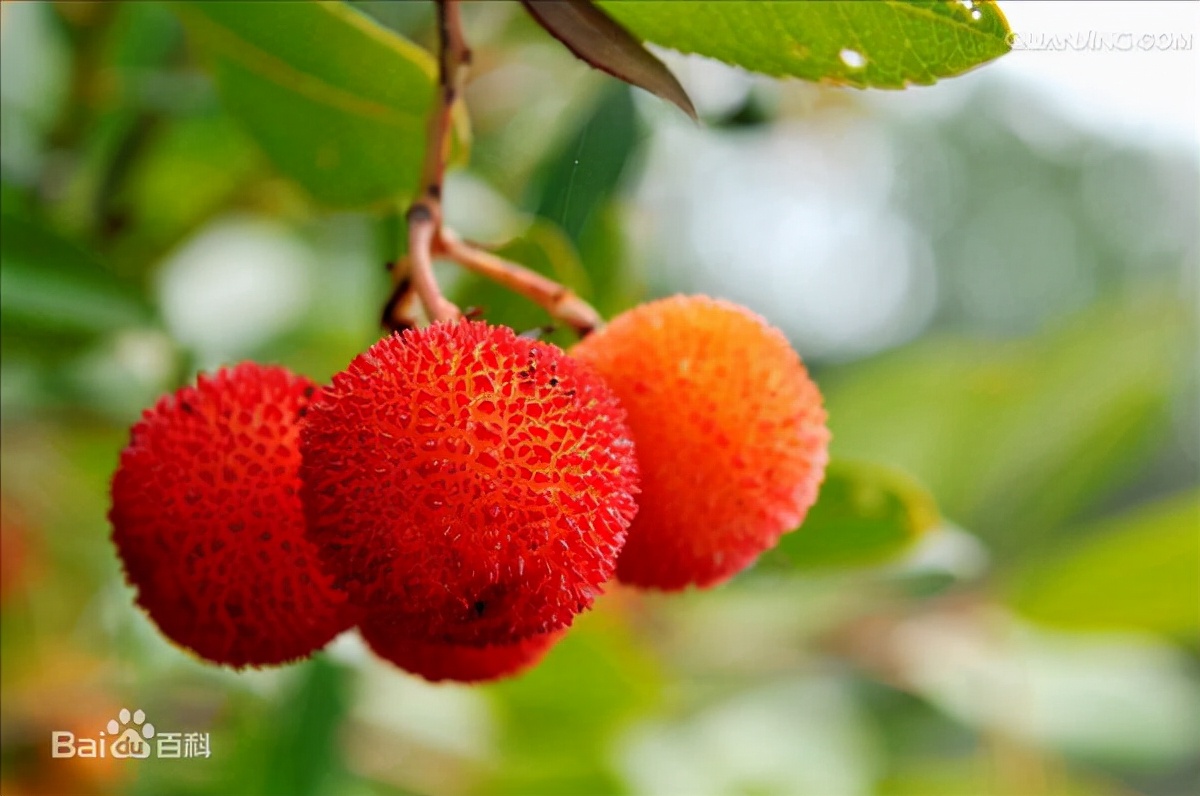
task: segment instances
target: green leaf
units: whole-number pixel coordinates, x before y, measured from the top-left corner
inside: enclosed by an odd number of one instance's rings
[[[347,793],[349,775],[341,758],[340,741],[352,697],[354,671],[319,654],[282,674],[283,688],[269,700],[255,700],[233,706],[224,723],[228,739],[238,741],[221,748],[224,762],[209,782],[210,793],[235,793],[247,796],[310,796],[314,794]]]
[[[970,339],[934,338],[840,372],[828,371],[822,382],[830,415],[833,455],[888,463],[910,472],[935,495],[945,516],[985,538],[1000,560],[1025,552],[1142,468],[1168,418],[1169,401],[1183,364],[1194,352],[1184,306],[1153,295],[1146,301],[1128,306],[1102,303],[1063,326],[1026,340],[1001,342]]]
[[[341,3],[234,3],[188,2],[174,5],[189,31],[211,56],[214,77],[224,104],[252,135],[279,170],[303,186],[318,201],[331,206],[362,206],[403,197],[416,188],[426,141],[426,118],[434,99],[435,63],[428,53]],[[464,117],[458,116],[458,140],[465,141]]]
[[[662,675],[655,661],[647,655],[645,643],[630,632],[627,613],[634,607],[625,603],[626,595],[615,593],[602,598],[593,611],[577,618],[572,628],[537,667],[522,676],[483,687],[494,701],[500,730],[498,766],[483,792],[503,794],[613,793],[620,790],[613,773],[606,767],[607,757],[618,732],[629,720],[653,711],[661,699]]]
[[[782,537],[771,560],[783,562],[794,569],[819,569],[877,564],[895,556],[908,548],[919,537],[939,524],[940,520],[934,499],[922,486],[903,472],[877,464],[847,461],[833,461],[828,467],[818,500],[799,529]]]
[[[611,84],[600,98],[591,114],[580,122],[578,129],[559,150],[550,154],[530,182],[530,195],[526,205],[531,211],[560,225],[573,240],[578,240],[589,221],[617,191],[626,167],[639,144],[635,110],[629,90],[621,84]]]
[[[910,84],[929,85],[939,79],[958,75],[1008,52],[1009,26],[1000,10],[991,2],[960,3],[925,0],[841,0],[834,2],[750,2],[662,0],[627,2],[603,0],[599,6],[640,38],[687,53],[704,55],[757,72],[858,87],[902,88]]]
[[[633,305],[644,294],[639,276],[634,273],[624,252],[623,221],[617,208],[623,176],[641,144],[631,93],[623,84],[609,84],[603,91],[594,107],[568,139],[547,156],[529,183],[530,189],[524,205],[531,211],[560,225],[578,248],[593,291],[586,296],[603,315],[611,316]]]
[[[106,332],[150,322],[153,316],[146,302],[133,286],[117,278],[101,260],[84,247],[32,219],[6,213],[2,220],[3,234],[0,238],[0,308],[6,343],[11,343],[9,332],[29,343],[48,342],[52,339],[86,340]]]
[[[123,197],[125,209],[138,225],[137,232],[154,246],[164,248],[173,244],[227,204],[260,168],[261,158],[251,142],[226,114],[207,114],[173,119],[148,144],[142,156],[132,169]]]
[[[1009,582],[1010,600],[1019,612],[1038,622],[1066,628],[1092,630],[1138,629],[1156,632],[1196,634],[1200,629],[1200,493],[1188,493],[1104,522],[1075,545],[1040,559],[1014,575]]]

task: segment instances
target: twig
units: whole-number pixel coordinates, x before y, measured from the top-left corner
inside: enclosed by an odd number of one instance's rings
[[[384,324],[393,330],[411,327],[404,308],[411,286],[431,322],[450,321],[463,317],[459,308],[443,296],[433,273],[434,255],[443,255],[540,305],[554,318],[570,326],[582,338],[603,324],[601,316],[569,288],[463,241],[443,226],[442,200],[444,175],[450,151],[454,104],[460,95],[472,56],[463,34],[460,12],[460,0],[438,0],[439,59],[438,97],[429,119],[427,147],[417,199],[407,211],[408,243],[407,257],[392,268],[393,290],[383,312]]]
[[[450,150],[454,103],[461,94],[467,72],[473,56],[466,43],[462,28],[459,0],[438,0],[439,62],[439,101],[430,118],[427,147],[421,183],[420,201],[430,205],[440,229],[441,221],[442,184]]]
[[[440,236],[440,251],[467,269],[482,275],[538,304],[554,318],[569,325],[582,339],[604,323],[599,313],[570,289],[537,273],[461,240],[451,230],[443,229]]]
[[[407,254],[398,261],[388,265],[393,278],[393,290],[382,311],[381,325],[394,331],[416,328],[416,323],[409,314],[409,306],[416,293],[411,276],[411,269]]]
[[[444,174],[449,155],[454,104],[460,94],[471,55],[462,32],[459,0],[439,0],[437,4],[439,39],[439,59],[438,94],[429,120],[427,145],[417,200],[407,211],[409,269],[393,268],[393,276],[396,286],[385,319],[392,328],[401,328],[408,323],[398,313],[401,302],[395,301],[401,279],[410,278],[414,289],[430,321],[447,321],[462,317],[459,309],[442,295],[433,273],[432,263],[442,221],[441,199]]]
[[[433,247],[438,235],[437,218],[431,208],[419,201],[411,207],[407,214],[409,249],[410,278],[414,289],[430,320],[434,322],[454,320],[462,316],[459,309],[442,295],[433,272]]]

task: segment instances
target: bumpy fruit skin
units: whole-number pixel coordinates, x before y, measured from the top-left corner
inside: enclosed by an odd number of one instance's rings
[[[168,638],[211,661],[235,667],[274,665],[309,655],[353,623],[345,599],[322,570],[319,554],[304,535],[299,475],[299,424],[316,388],[312,383],[281,368],[248,363],[199,377],[197,385],[164,397],[135,424],[112,483],[112,536],[124,564],[128,581],[138,589],[137,600]]]
[[[304,494],[310,538],[320,549],[338,584],[362,612],[386,621],[403,636],[434,642],[475,645],[507,643],[563,627],[590,605],[610,576],[636,506],[637,465],[623,410],[601,379],[552,345],[517,337],[510,329],[465,321],[438,324],[385,338],[351,362],[314,404],[302,437]]]
[[[535,666],[566,632],[566,628],[505,644],[478,646],[414,640],[399,634],[385,624],[366,620],[359,627],[364,640],[375,654],[410,673],[415,674],[431,682],[452,681],[466,683],[484,682],[513,676]]]
[[[571,353],[597,370],[621,399],[636,443],[643,484],[639,512],[617,564],[618,579],[631,585],[668,590],[712,586],[733,576],[800,523],[815,500],[827,460],[829,435],[820,393],[783,334],[751,311],[732,303],[701,296],[678,296],[635,307],[577,345]]]

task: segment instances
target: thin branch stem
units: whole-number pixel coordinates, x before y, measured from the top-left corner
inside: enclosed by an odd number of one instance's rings
[[[439,56],[438,95],[429,120],[425,157],[417,199],[407,212],[409,269],[393,268],[393,279],[398,288],[401,280],[408,277],[430,321],[450,321],[462,316],[460,310],[442,295],[433,273],[433,259],[442,221],[442,187],[450,150],[454,105],[461,92],[471,55],[462,32],[459,0],[439,0],[437,4],[439,39]],[[400,313],[402,302],[393,302],[386,319],[390,328],[402,328],[411,324]]]
[[[409,275],[414,289],[431,322],[452,321],[462,316],[460,310],[442,295],[433,272],[433,251],[438,232],[436,219],[427,206],[422,203],[412,205],[407,215],[409,238]]]
[[[460,239],[451,230],[443,229],[439,240],[441,252],[467,269],[484,276],[538,304],[557,320],[570,326],[582,339],[604,323],[599,313],[570,289],[533,271],[509,261]]]
[[[454,104],[461,94],[472,55],[464,37],[460,12],[460,0],[437,0],[439,43],[438,97],[429,119],[427,146],[417,198],[407,212],[408,256],[392,268],[393,290],[384,311],[384,323],[391,329],[412,327],[405,310],[410,284],[431,322],[450,321],[462,317],[461,311],[441,293],[433,272],[433,256],[443,255],[463,266],[537,303],[553,318],[568,325],[582,338],[603,324],[601,316],[567,287],[464,241],[443,226],[443,182],[451,147]]]
[[[439,101],[430,118],[427,147],[422,177],[420,199],[433,205],[439,228],[442,220],[440,213],[443,179],[450,152],[454,104],[461,93],[472,56],[463,34],[459,0],[438,0],[439,59]]]

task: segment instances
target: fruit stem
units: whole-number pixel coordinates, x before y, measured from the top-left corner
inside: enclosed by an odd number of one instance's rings
[[[569,288],[524,267],[506,260],[473,244],[464,241],[448,229],[443,229],[438,240],[439,250],[448,257],[469,270],[479,274],[536,303],[555,319],[570,326],[581,339],[602,325],[603,320],[598,312]]]
[[[409,275],[414,289],[431,322],[452,321],[461,317],[460,309],[442,295],[433,272],[433,247],[438,235],[438,220],[433,210],[423,202],[417,202],[408,210],[407,217],[409,244]]]
[[[407,212],[408,242],[407,262],[398,263],[392,269],[394,291],[385,308],[384,323],[394,330],[413,326],[403,313],[408,281],[419,299],[430,321],[451,321],[461,317],[460,309],[442,295],[433,272],[433,258],[442,223],[442,187],[450,149],[454,105],[461,92],[471,55],[462,32],[459,0],[437,0],[437,13],[439,40],[437,96],[429,119],[427,144],[417,198]]]
[[[444,175],[450,151],[454,104],[461,95],[472,56],[463,33],[459,0],[437,0],[439,43],[438,66],[438,95],[429,120],[427,146],[417,198],[407,212],[408,254],[391,268],[394,288],[383,312],[383,325],[394,330],[413,327],[405,309],[411,293],[415,293],[431,322],[450,321],[463,317],[460,309],[442,295],[433,272],[434,255],[443,255],[469,270],[479,274],[538,304],[553,318],[568,325],[582,338],[603,324],[601,316],[570,289],[531,270],[506,260],[461,239],[443,225],[442,203]]]

